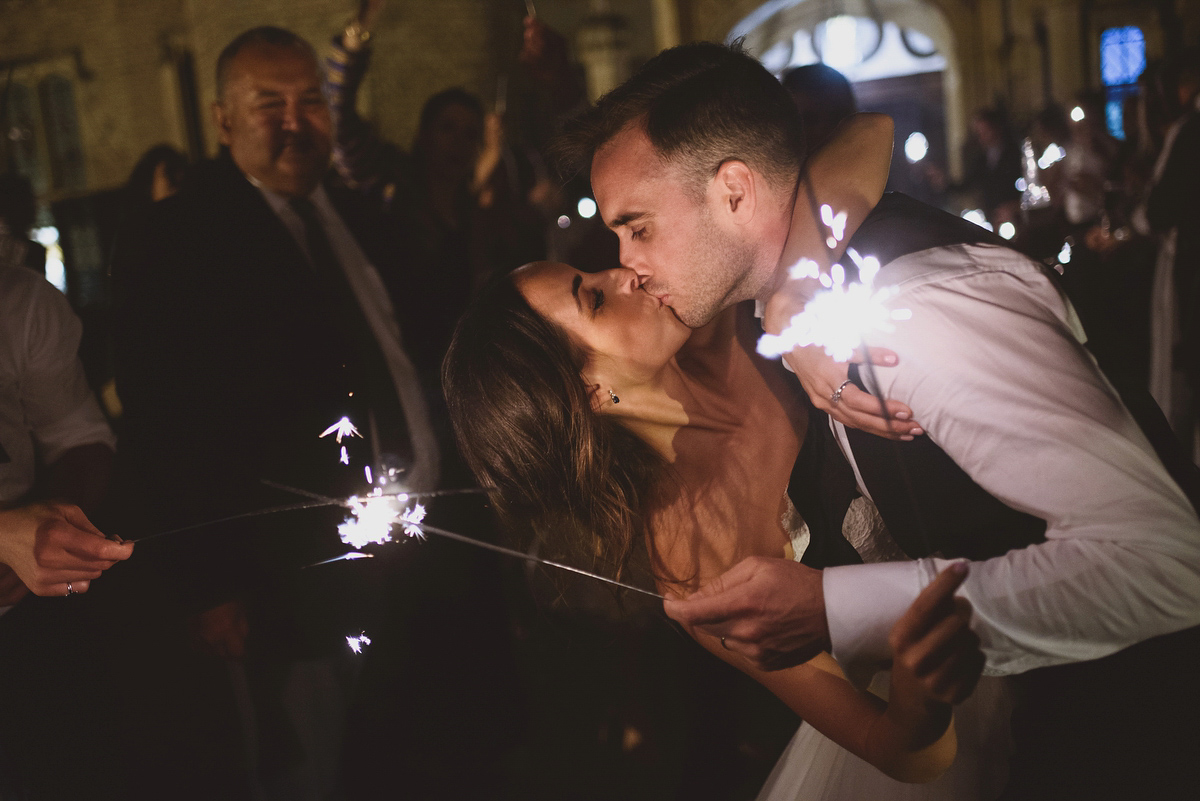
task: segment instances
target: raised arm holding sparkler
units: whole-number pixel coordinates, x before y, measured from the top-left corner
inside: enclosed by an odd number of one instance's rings
[[[768,334],[779,334],[815,295],[830,288],[820,280],[820,275],[829,275],[834,263],[845,250],[847,221],[853,232],[874,206],[874,195],[849,193],[834,208],[810,191],[797,192],[790,233],[782,255],[774,293],[766,305],[762,326]],[[887,403],[888,420],[881,416],[879,401],[848,382],[848,362],[858,362],[865,356],[855,342],[855,353],[835,360],[821,343],[793,348],[783,356],[816,407],[844,424],[890,438],[910,438],[923,433],[907,405],[891,399]],[[856,115],[842,124],[842,132],[863,131],[863,136],[879,138],[880,147],[862,147],[853,136],[834,137],[828,144],[827,158],[810,160],[805,167],[809,185],[831,185],[842,165],[865,159],[878,159],[877,174],[887,174],[891,151],[892,126],[871,128],[870,115]],[[896,353],[880,348],[869,355],[876,364],[891,366],[897,363]],[[825,242],[825,248],[805,248],[802,243]]]

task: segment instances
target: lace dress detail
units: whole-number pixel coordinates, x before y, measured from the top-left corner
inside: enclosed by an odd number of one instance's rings
[[[853,546],[865,563],[907,560],[908,556],[903,552],[888,532],[878,511],[872,501],[860,496],[852,501],[843,520],[842,532],[847,541]],[[793,559],[799,561],[807,548],[811,537],[810,530],[792,503],[789,497],[785,495],[781,519],[781,524],[790,541]]]

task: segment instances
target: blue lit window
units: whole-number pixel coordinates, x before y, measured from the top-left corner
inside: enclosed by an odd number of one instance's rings
[[[1123,111],[1126,98],[1138,92],[1137,81],[1146,66],[1144,33],[1134,25],[1107,29],[1100,36],[1101,75],[1106,88],[1106,118],[1109,130],[1117,138],[1124,139]]]

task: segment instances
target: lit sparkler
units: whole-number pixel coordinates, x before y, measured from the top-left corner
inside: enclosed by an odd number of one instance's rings
[[[391,530],[399,524],[406,536],[424,539],[424,533],[420,526],[426,514],[424,506],[419,502],[408,508],[409,495],[402,493],[385,496],[378,487],[372,494],[365,497],[352,496],[346,503],[352,514],[337,528],[342,541],[358,550],[369,544],[382,544],[392,541]]]
[[[832,209],[827,203],[820,207],[821,221],[829,228],[831,236],[827,238],[826,243],[829,249],[833,250],[844,237],[847,218],[847,213],[844,211],[839,212],[835,215]]]
[[[894,331],[893,321],[910,319],[912,313],[906,309],[889,309],[885,303],[895,292],[893,288],[873,289],[873,281],[880,268],[878,260],[873,257],[862,257],[851,248],[847,252],[857,265],[860,281],[847,282],[844,267],[835,263],[828,274],[820,272],[816,262],[803,258],[788,271],[791,279],[817,278],[825,288],[814,296],[800,313],[792,317],[789,323],[779,335],[764,334],[758,341],[757,351],[767,357],[779,357],[798,347],[820,345],[836,361],[848,361],[863,343],[866,334],[873,331],[889,333]],[[824,218],[827,205],[821,210]],[[844,218],[844,212],[837,217]]]
[[[356,654],[361,654],[364,647],[371,644],[371,639],[363,632],[356,636],[346,636],[347,643],[351,650]]]
[[[308,502],[276,506],[251,510],[217,518],[205,520],[174,528],[161,530],[129,541],[138,544],[157,541],[186,533],[226,524],[231,522],[284,513],[339,506],[344,507],[348,506],[347,499],[336,499],[292,487],[264,479],[262,484],[309,498]],[[427,498],[469,495],[482,495],[486,492],[479,488],[464,488],[441,490],[384,494],[376,497],[395,498]],[[369,555],[363,555],[355,558],[364,558]]]
[[[874,256],[861,257],[852,247],[846,250],[858,269],[859,281],[846,284],[844,267],[834,262],[828,274],[821,272],[819,264],[811,259],[802,258],[787,271],[791,280],[817,279],[825,289],[816,293],[801,313],[794,315],[781,333],[776,336],[765,334],[758,340],[757,351],[764,356],[778,357],[797,347],[819,344],[836,361],[848,361],[860,345],[863,355],[862,366],[878,403],[882,419],[890,425],[891,419],[886,400],[880,390],[873,364],[867,352],[866,335],[874,330],[889,333],[894,330],[893,321],[912,319],[909,309],[889,309],[884,303],[898,290],[886,287],[877,291],[872,286],[881,266]],[[899,443],[893,442],[898,470],[913,506],[918,535],[929,553],[933,550],[904,460],[900,458]],[[831,234],[825,240],[831,260],[836,246],[844,237],[846,217],[844,212],[834,215],[830,206],[821,204],[818,223],[826,226]],[[813,208],[818,204],[811,184],[804,183]],[[830,400],[836,404],[838,397],[836,393]]]
[[[350,460],[348,452],[346,446],[341,446],[339,461],[345,465],[349,465]]]
[[[329,427],[319,435],[320,439],[332,434],[336,434],[336,441],[340,444],[344,437],[352,436],[361,438],[362,435],[347,417],[342,417],[340,420]]]
[[[418,536],[409,532],[410,527],[418,529],[424,534],[432,533],[442,537],[508,556],[559,569],[662,600],[664,596],[646,589],[618,581],[593,572],[456,533],[423,522],[425,509],[418,503],[409,514],[401,517],[406,532],[411,536]],[[430,497],[459,494],[473,494],[481,491],[476,489],[462,490],[450,490],[416,493],[381,494],[378,489],[367,499],[377,501],[388,499],[407,501],[411,496]],[[319,500],[307,507],[340,505],[347,506],[357,498],[341,501],[275,482],[266,481],[269,486]]]

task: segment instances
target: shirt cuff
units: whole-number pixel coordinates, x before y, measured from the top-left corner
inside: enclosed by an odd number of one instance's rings
[[[823,570],[823,589],[832,654],[851,683],[863,690],[867,687],[876,672],[887,667],[891,657],[888,639],[892,627],[914,601],[925,584],[920,562],[890,562],[884,563],[830,567]]]

